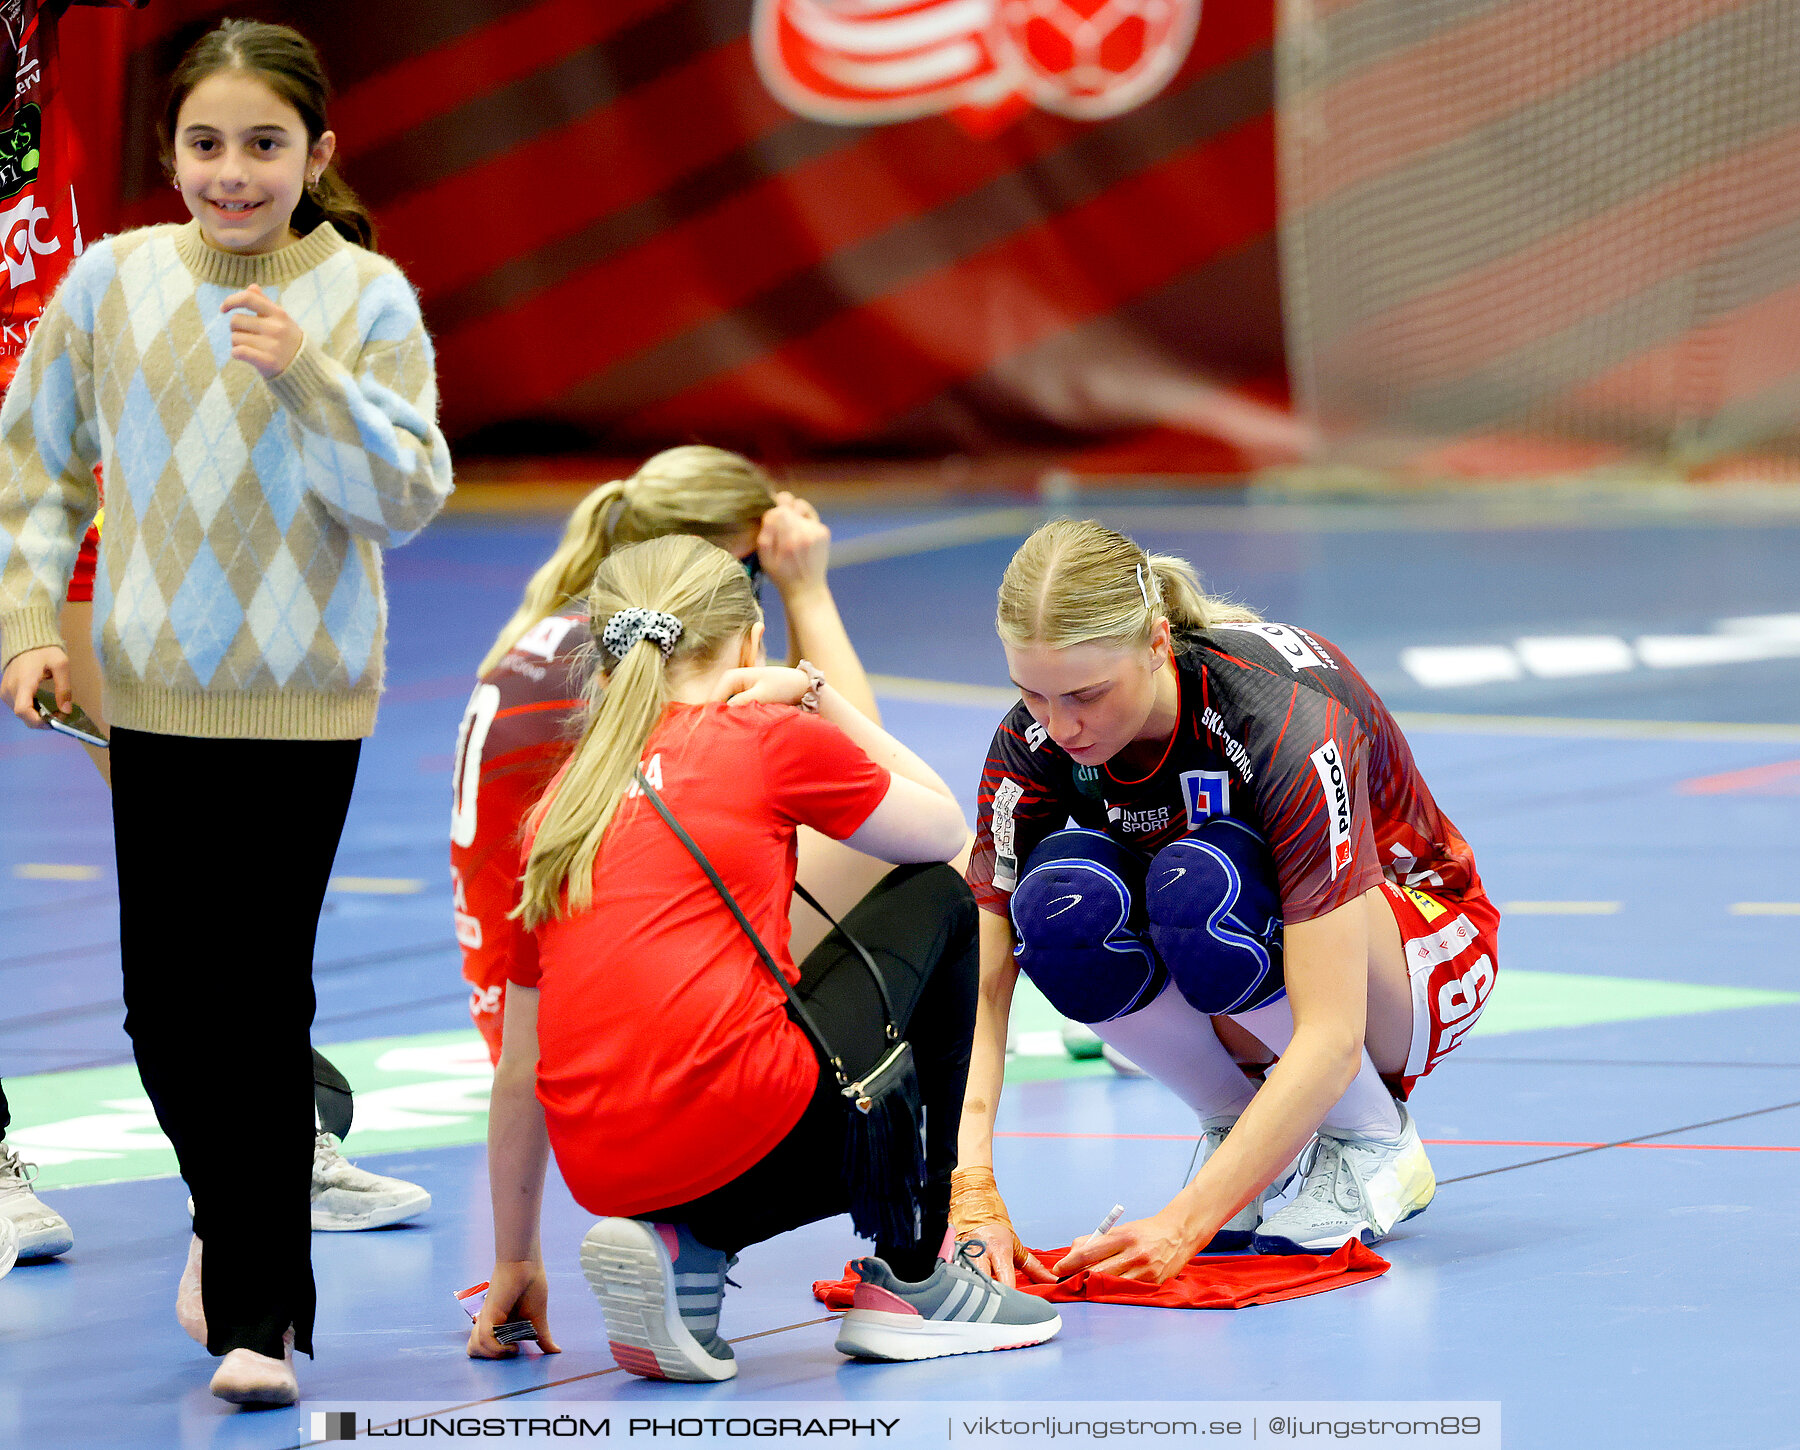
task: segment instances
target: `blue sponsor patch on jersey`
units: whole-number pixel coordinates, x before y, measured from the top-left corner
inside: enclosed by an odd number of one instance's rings
[[[1189,771],[1180,773],[1180,781],[1190,830],[1199,826],[1204,820],[1217,816],[1227,816],[1230,812],[1230,774],[1225,771]]]

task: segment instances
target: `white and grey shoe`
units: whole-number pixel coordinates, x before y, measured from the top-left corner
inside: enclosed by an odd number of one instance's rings
[[[579,1255],[583,1273],[601,1305],[613,1356],[618,1366],[639,1377],[689,1382],[715,1382],[736,1377],[737,1367],[732,1347],[717,1332],[726,1276],[736,1259],[697,1241],[685,1226],[614,1217],[601,1220],[585,1235]]]
[[[1263,1223],[1267,1202],[1282,1195],[1298,1170],[1301,1161],[1298,1157],[1286,1165],[1267,1187],[1217,1230],[1202,1252],[1243,1252],[1251,1247],[1254,1236]],[[1196,1169],[1216,1152],[1238,1120],[1235,1116],[1202,1119],[1201,1144]]]
[[[1061,1330],[1058,1311],[1041,1299],[1004,1286],[974,1266],[987,1247],[977,1238],[958,1244],[953,1259],[937,1261],[927,1278],[916,1283],[899,1280],[882,1258],[866,1257],[852,1261],[858,1277],[851,1308],[842,1321],[834,1348],[850,1357],[892,1361],[914,1361],[951,1355],[1028,1347],[1049,1340]]]
[[[17,1239],[17,1259],[26,1260],[56,1257],[69,1251],[73,1245],[73,1234],[66,1220],[37,1197],[32,1186],[38,1171],[37,1166],[22,1159],[14,1148],[0,1140],[0,1216],[10,1220]]]
[[[1397,1225],[1424,1211],[1435,1195],[1436,1179],[1409,1112],[1400,1104],[1401,1134],[1397,1140],[1321,1129],[1306,1162],[1303,1186],[1294,1201],[1266,1219],[1252,1241],[1255,1251],[1268,1254],[1331,1253],[1353,1238],[1368,1246],[1381,1240]]]
[[[311,1228],[316,1231],[359,1231],[402,1223],[425,1212],[431,1205],[431,1195],[423,1187],[400,1179],[378,1175],[356,1167],[341,1155],[337,1138],[322,1130],[316,1132],[311,1194]]]
[[[13,1267],[18,1257],[17,1251],[18,1245],[17,1233],[10,1220],[0,1217],[0,1277],[4,1277]]]

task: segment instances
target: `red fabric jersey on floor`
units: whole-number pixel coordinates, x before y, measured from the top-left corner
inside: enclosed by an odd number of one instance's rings
[[[1160,1285],[1083,1271],[1053,1285],[1020,1283],[1020,1290],[1051,1302],[1080,1302],[1188,1309],[1230,1309],[1308,1296],[1362,1282],[1386,1272],[1390,1263],[1353,1239],[1331,1255],[1197,1255],[1172,1279]],[[858,1278],[848,1263],[843,1280],[814,1282],[814,1296],[830,1309],[849,1310]],[[1071,1250],[1066,1248],[1031,1251],[1048,1269]]]

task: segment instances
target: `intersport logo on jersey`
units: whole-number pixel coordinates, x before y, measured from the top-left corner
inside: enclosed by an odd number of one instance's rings
[[[767,87],[788,108],[811,119],[844,126],[903,121],[933,114],[949,114],[974,135],[993,135],[1030,106],[1077,120],[1104,120],[1142,105],[1163,88],[1188,56],[1200,15],[1201,0],[755,0],[753,35],[757,67]]]

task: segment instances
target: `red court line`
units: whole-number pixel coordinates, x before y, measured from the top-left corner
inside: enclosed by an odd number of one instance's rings
[[[1800,1153],[1800,1145],[1737,1145],[1628,1142],[1622,1143],[1545,1140],[1493,1140],[1435,1139],[1425,1138],[1421,1142],[1435,1146],[1474,1146],[1553,1147],[1592,1149],[1611,1147],[1643,1149],[1770,1152]],[[1135,1140],[1197,1142],[1197,1134],[1175,1134],[1087,1133],[1008,1131],[993,1134],[998,1138]]]
[[[1739,792],[1755,792],[1782,785],[1790,781],[1800,786],[1800,759],[1694,778],[1682,782],[1678,789],[1682,794],[1719,794]]]

